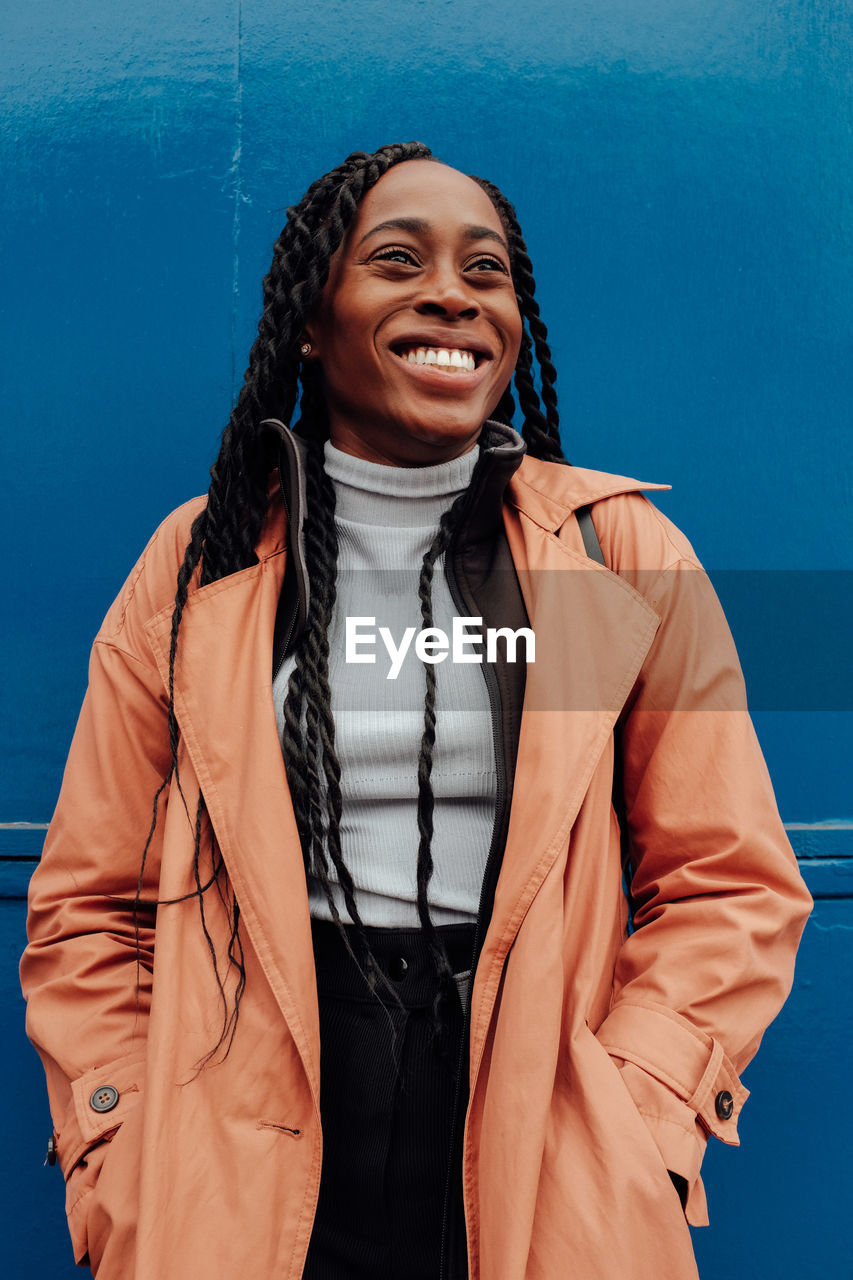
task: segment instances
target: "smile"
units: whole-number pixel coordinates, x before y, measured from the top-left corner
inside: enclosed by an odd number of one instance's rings
[[[437,371],[449,374],[474,372],[477,367],[479,357],[472,351],[465,349],[451,349],[408,345],[395,350],[395,355],[410,364],[432,366]]]

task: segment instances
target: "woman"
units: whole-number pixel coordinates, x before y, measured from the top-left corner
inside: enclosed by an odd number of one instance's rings
[[[699,1169],[707,1135],[732,1143],[746,1091],[737,1078],[790,989],[794,953],[809,907],[746,711],[739,668],[719,606],[685,538],[641,496],[639,482],[561,465],[553,371],[516,215],[496,188],[435,162],[420,144],[355,155],[310,187],[275,247],[257,343],[204,500],[180,508],[158,530],[100,630],[60,800],[31,890],[29,944],[21,965],[30,1034],[45,1063],[75,1256],[101,1277],[353,1276],[632,1279],[696,1276],[687,1224],[707,1221]],[[483,656],[464,634],[505,630]],[[524,421],[523,442],[510,427],[513,379]],[[633,930],[622,890],[623,866],[631,876]]]

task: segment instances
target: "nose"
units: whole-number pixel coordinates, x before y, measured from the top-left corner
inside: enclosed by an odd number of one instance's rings
[[[424,280],[421,295],[415,305],[415,309],[419,314],[437,316],[447,319],[471,320],[479,314],[480,309],[476,297],[468,288],[455,269],[437,270]]]

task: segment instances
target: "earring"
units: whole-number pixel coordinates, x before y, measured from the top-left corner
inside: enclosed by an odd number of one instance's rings
[[[310,342],[306,342],[301,345],[300,351],[303,357],[307,356],[312,352],[312,347]]]

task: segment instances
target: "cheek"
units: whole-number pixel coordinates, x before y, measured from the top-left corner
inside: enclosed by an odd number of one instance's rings
[[[508,350],[514,351],[516,359],[520,348],[524,324],[517,294],[508,290],[504,298],[503,317]]]
[[[514,368],[517,363],[520,351],[522,336],[522,327],[520,321],[514,336],[514,343],[512,349],[512,363]]]
[[[368,357],[371,344],[369,320],[358,307],[341,307],[336,309],[333,323],[330,329],[327,350],[334,353],[335,358],[342,367],[359,366]]]
[[[521,345],[523,327],[521,317],[516,311],[508,326],[507,348],[508,360],[511,369],[514,369],[517,363]]]

